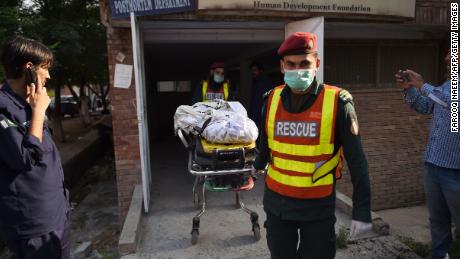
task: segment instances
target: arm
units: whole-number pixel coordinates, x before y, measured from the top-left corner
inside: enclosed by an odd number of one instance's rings
[[[229,80],[229,92],[228,101],[238,101],[237,98],[238,100],[237,96],[238,94],[236,90],[236,87],[233,86]]]
[[[30,127],[27,132],[22,125],[17,125],[8,118],[4,113],[0,113],[0,142],[2,145],[0,149],[0,159],[6,166],[14,171],[27,171],[42,161],[43,153],[42,139],[43,135],[43,126],[45,118],[45,112],[50,103],[50,99],[44,86],[38,85],[37,91],[34,84],[31,84],[31,94],[28,100],[30,106],[32,110],[32,118]]]
[[[0,152],[0,161],[13,171],[29,171],[34,166],[38,164],[42,161],[43,149],[41,142],[38,137],[20,130],[18,126],[11,123],[7,126],[3,122],[0,128],[0,141],[1,145]],[[0,114],[0,121],[10,121],[2,114]]]
[[[45,119],[46,110],[50,103],[50,99],[48,95],[44,86],[38,86],[38,88],[33,84],[31,84],[31,95],[29,98],[29,104],[32,109],[32,114],[31,123],[29,131],[29,135],[35,136],[42,143],[43,133],[43,127]]]
[[[434,104],[433,100],[427,97],[422,95],[415,87],[411,87],[406,90],[405,91],[404,99],[406,103],[408,103],[412,109],[422,114],[431,114],[433,111]]]
[[[265,128],[266,109],[267,103],[267,99],[265,99],[264,104],[261,109],[262,117],[261,129],[259,129],[259,154],[258,154],[254,163],[254,168],[257,170],[264,170],[267,164],[270,160],[270,151],[268,146],[267,135]]]
[[[31,125],[30,126],[29,130],[29,134],[35,137],[41,142],[42,142],[43,136],[43,127],[45,119],[45,114],[39,111],[34,110],[32,113]]]
[[[344,153],[350,173],[353,186],[353,214],[352,216],[353,220],[364,222],[371,222],[370,203],[371,197],[368,170],[368,164],[361,144],[361,140],[359,134],[359,128],[356,115],[351,96],[350,94],[347,100],[339,99],[339,102],[337,114],[337,129],[340,144],[342,145]],[[352,129],[352,125],[355,125],[355,130]]]
[[[443,92],[444,87],[449,86],[450,88],[450,81],[445,82],[442,87],[436,88],[426,83],[421,75],[411,70],[399,71],[395,76],[397,85],[404,89],[405,94],[404,99],[406,103],[410,104],[411,108],[422,114],[431,114],[436,103],[446,108],[450,102],[448,94]],[[401,77],[401,73],[407,76],[406,78]]]
[[[192,103],[192,105],[198,102],[201,102],[202,100],[202,83],[200,80],[200,82],[195,88],[193,92],[192,99],[191,105]]]
[[[451,85],[450,81],[446,81],[443,85],[439,87],[435,87],[427,83],[424,84],[421,88],[421,93],[431,99],[436,103],[446,108],[446,107],[450,107],[450,105],[452,101],[450,97],[450,93]],[[447,91],[444,90],[447,88]]]

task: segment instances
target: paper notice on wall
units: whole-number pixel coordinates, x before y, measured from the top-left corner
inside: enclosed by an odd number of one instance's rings
[[[127,89],[131,85],[132,77],[132,73],[133,67],[132,65],[116,64],[115,67],[114,86],[114,87],[119,88],[123,88]]]

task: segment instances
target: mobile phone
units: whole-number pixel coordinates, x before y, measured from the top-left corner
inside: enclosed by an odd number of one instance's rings
[[[27,85],[31,85],[29,84],[34,83],[36,87],[38,86],[37,81],[37,74],[34,66],[27,68],[27,73],[28,75],[26,81],[27,81]]]
[[[410,81],[409,75],[406,73],[402,71],[404,70],[400,70],[399,69],[398,74],[402,79],[403,81],[407,83],[408,82]]]

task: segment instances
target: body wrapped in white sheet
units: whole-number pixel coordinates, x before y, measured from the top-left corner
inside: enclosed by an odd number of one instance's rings
[[[253,121],[247,117],[247,113],[243,106],[238,102],[212,101],[214,102],[200,102],[192,106],[182,105],[177,108],[174,118],[174,124],[175,130],[180,129],[189,134],[199,134],[208,141],[214,143],[252,143],[258,138],[258,131],[257,127]],[[203,130],[203,127],[209,119],[209,122]]]

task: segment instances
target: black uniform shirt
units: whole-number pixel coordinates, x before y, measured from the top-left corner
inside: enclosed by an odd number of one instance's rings
[[[370,191],[368,171],[368,165],[362,147],[359,134],[357,135],[352,134],[350,129],[352,117],[355,115],[352,102],[346,102],[339,98],[335,129],[335,152],[342,146],[351,176],[353,187],[353,219],[366,222],[371,222],[370,207]],[[299,199],[283,196],[273,191],[266,187],[263,201],[264,209],[286,220],[318,220],[328,218],[334,216],[335,206],[335,191],[328,197],[317,199]],[[284,108],[291,113],[300,113],[310,108],[324,87],[315,80],[310,93],[305,95],[301,105],[297,95],[293,105],[292,93],[289,87],[285,87],[281,93],[281,100]],[[264,120],[261,129],[260,152],[253,166],[257,169],[263,169],[270,160],[270,153],[265,125],[266,121]],[[267,97],[262,110],[262,118],[266,118]]]
[[[27,238],[36,237],[50,232],[63,223],[69,208],[64,187],[64,178],[59,153],[53,141],[48,127],[45,123],[42,141],[28,133],[32,112],[31,108],[25,100],[14,93],[8,85],[4,84],[0,91],[0,232],[7,239]]]

